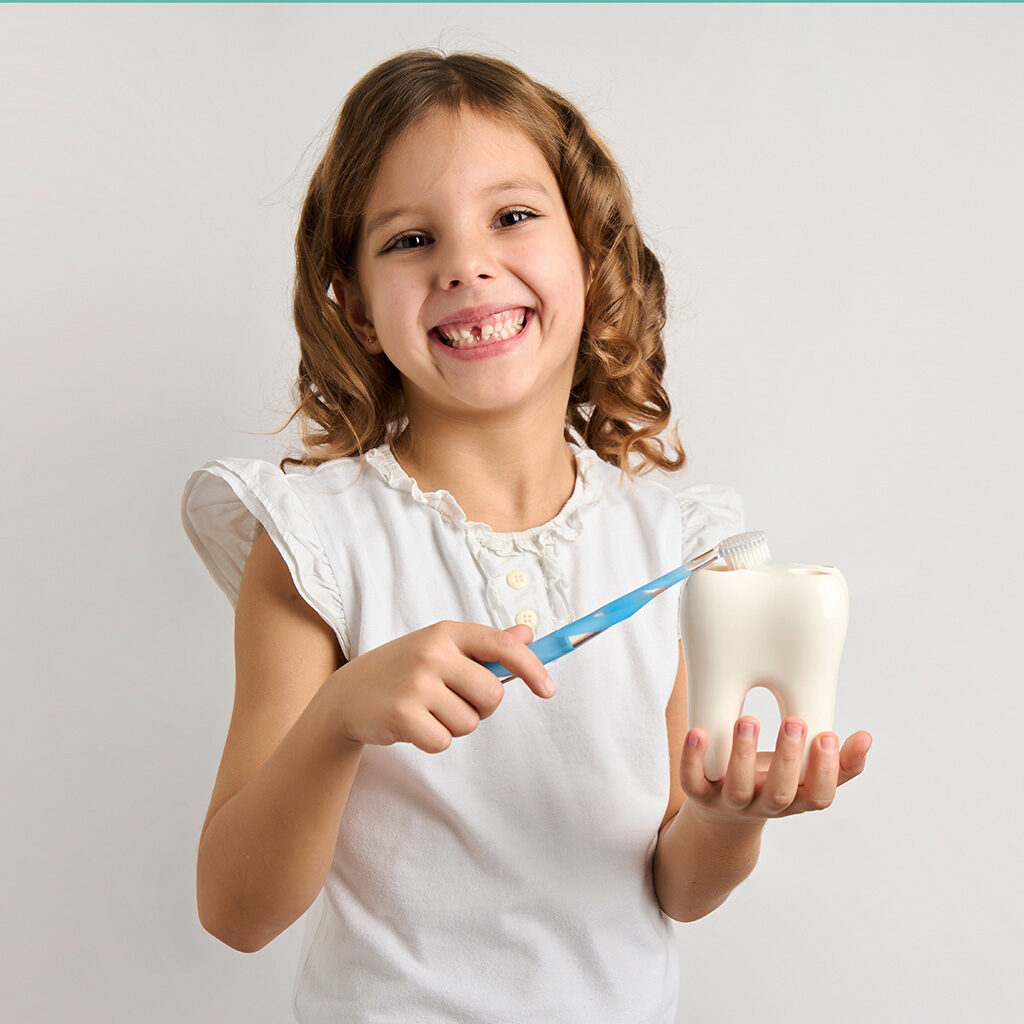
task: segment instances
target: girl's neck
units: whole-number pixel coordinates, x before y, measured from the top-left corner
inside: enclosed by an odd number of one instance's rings
[[[455,444],[446,439],[420,440],[410,446],[401,434],[391,451],[401,467],[423,492],[446,490],[453,496],[469,521],[485,523],[498,533],[518,532],[547,523],[556,517],[574,491],[577,465],[573,452],[561,436],[542,442],[538,438],[522,439],[513,444],[502,441]]]

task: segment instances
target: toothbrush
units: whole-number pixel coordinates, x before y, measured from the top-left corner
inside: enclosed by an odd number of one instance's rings
[[[744,568],[755,568],[768,562],[770,558],[765,531],[751,531],[728,537],[713,548],[666,574],[635,590],[612,601],[593,612],[529,644],[529,648],[537,655],[542,663],[547,664],[571,652],[609,627],[630,617],[656,596],[693,573],[719,560],[724,561],[730,570]],[[498,661],[482,664],[504,683],[517,677]]]

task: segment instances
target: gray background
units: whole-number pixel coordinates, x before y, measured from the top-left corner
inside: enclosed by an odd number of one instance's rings
[[[293,433],[271,434],[285,419],[298,348],[290,320],[291,243],[304,186],[346,91],[372,64],[410,46],[476,49],[510,59],[575,100],[616,151],[633,186],[641,227],[664,265],[670,291],[668,386],[691,462],[673,483],[728,482],[745,496],[748,527],[766,529],[776,560],[834,562],[847,575],[852,608],[835,724],[842,738],[863,727],[875,736],[867,770],[827,810],[767,824],[759,868],[714,915],[676,928],[683,968],[680,1021],[1019,1020],[1022,898],[1019,893],[1021,540],[1019,527],[1022,214],[1021,8],[1016,6],[472,5],[2,7],[0,65],[4,487],[2,967],[5,1018],[18,1021],[285,1022],[304,932],[301,921],[256,955],[238,954],[203,932],[195,911],[193,861],[234,698],[231,608],[190,547],[178,520],[180,491],[191,470],[220,455],[279,458]],[[772,738],[779,713],[752,701]]]

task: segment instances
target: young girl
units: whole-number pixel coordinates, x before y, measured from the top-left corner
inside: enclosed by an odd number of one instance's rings
[[[302,347],[298,381],[305,453],[299,460],[214,460],[190,476],[181,503],[185,528],[207,567],[236,607],[237,698],[198,854],[198,909],[204,928],[235,949],[256,952],[295,921],[323,891],[295,983],[294,1010],[300,1022],[671,1024],[675,1020],[680,966],[671,921],[694,921],[714,909],[755,866],[764,820],[829,805],[837,785],[861,771],[870,737],[859,732],[838,753],[835,734],[815,736],[807,781],[797,787],[804,723],[790,718],[758,768],[756,718],[740,718],[727,778],[712,785],[702,775],[707,736],[695,729],[684,752],[686,698],[676,590],[546,669],[526,645],[743,530],[740,500],[730,488],[707,485],[674,492],[637,476],[650,468],[679,469],[686,455],[667,456],[661,439],[671,408],[663,385],[665,292],[661,268],[637,230],[627,187],[610,153],[572,104],[505,61],[422,50],[400,54],[364,75],[349,95],[307,193],[298,233],[295,318]],[[482,662],[499,662],[518,677],[503,686]]]

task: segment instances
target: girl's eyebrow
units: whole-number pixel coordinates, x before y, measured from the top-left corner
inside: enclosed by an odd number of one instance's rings
[[[479,198],[486,198],[510,191],[531,192],[546,197],[550,196],[547,189],[539,182],[532,178],[526,177],[520,177],[489,186],[480,191]],[[372,237],[374,233],[384,227],[393,220],[408,215],[416,213],[415,208],[403,207],[384,211],[378,214],[369,221],[366,230],[367,239]]]

